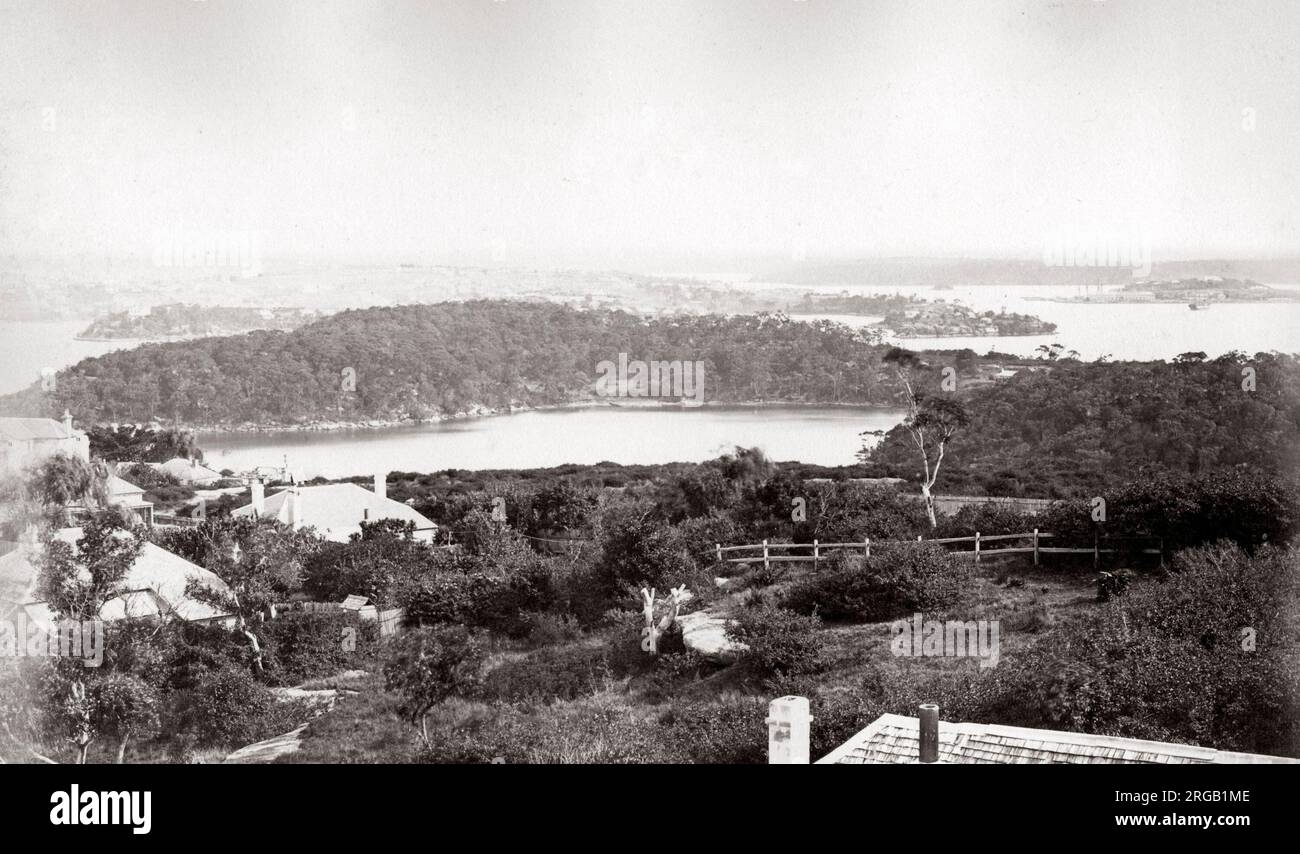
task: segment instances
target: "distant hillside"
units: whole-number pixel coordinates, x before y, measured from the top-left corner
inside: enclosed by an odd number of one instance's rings
[[[59,374],[52,393],[33,388],[0,400],[0,412],[56,414],[69,408],[81,422],[165,420],[189,426],[292,425],[310,422],[421,419],[487,410],[573,403],[594,399],[598,364],[626,354],[629,360],[696,360],[704,362],[704,400],[710,402],[775,401],[821,403],[896,403],[896,384],[881,378],[879,358],[886,348],[870,345],[859,333],[828,322],[804,323],[781,317],[673,317],[648,320],[620,311],[583,311],[546,303],[475,301],[345,311],[290,332],[268,331],[143,346],[85,360]]]
[[[299,308],[265,308],[191,305],[180,303],[155,306],[146,314],[133,314],[129,312],[115,312],[99,317],[79,334],[78,338],[96,340],[129,339],[161,339],[235,334],[260,329],[292,330],[313,319],[315,315]]]
[[[1059,361],[1048,371],[1022,372],[1011,380],[984,386],[964,397],[972,421],[950,443],[936,488],[937,492],[1048,497],[1104,495],[1106,489],[1139,476],[1145,470],[1192,475],[1233,472],[1291,476],[1300,471],[1300,364],[1294,356],[1261,353],[1253,358],[1234,353],[1210,360],[1202,354],[1185,354],[1173,362],[1086,363]],[[867,468],[871,476],[897,476],[916,483],[921,464],[910,435],[896,427],[870,455]],[[1246,368],[1253,370],[1254,389],[1243,389]]]

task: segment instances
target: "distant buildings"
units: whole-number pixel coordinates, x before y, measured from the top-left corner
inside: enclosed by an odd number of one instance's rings
[[[433,543],[437,529],[436,524],[406,504],[387,498],[385,480],[377,475],[373,492],[351,483],[310,486],[295,485],[266,497],[261,481],[254,481],[251,490],[251,503],[233,511],[233,515],[238,516],[274,519],[295,529],[311,527],[326,539],[336,542],[347,542],[351,535],[361,533],[361,523],[390,519],[413,522],[415,526],[415,540]]]
[[[0,417],[0,473],[10,472],[37,464],[50,457],[60,454],[81,459],[88,462],[90,458],[89,440],[85,432],[74,428],[71,415],[65,411],[62,422],[47,418],[28,418]]]
[[[154,469],[160,473],[169,476],[182,485],[199,488],[212,486],[222,479],[222,475],[218,472],[204,466],[195,459],[188,459],[177,457],[162,463],[151,464]]]

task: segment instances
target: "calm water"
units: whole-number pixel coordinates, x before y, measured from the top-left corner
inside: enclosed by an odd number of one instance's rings
[[[957,287],[943,292],[924,287],[880,288],[869,286],[822,288],[828,292],[874,293],[895,291],[933,300],[960,301],[978,311],[992,310],[1034,315],[1058,325],[1052,335],[1017,337],[975,337],[887,339],[910,349],[971,349],[980,354],[993,350],[1031,357],[1039,345],[1060,343],[1065,350],[1077,350],[1082,358],[1089,361],[1108,354],[1112,360],[1170,359],[1185,351],[1205,351],[1211,358],[1236,349],[1251,354],[1276,350],[1285,353],[1300,353],[1300,303],[1215,305],[1207,311],[1192,311],[1184,304],[1080,304],[1037,301],[1028,297],[1070,297],[1083,293],[1069,287],[1001,286]],[[827,314],[822,317],[853,326],[864,326],[878,319]],[[1297,285],[1272,284],[1276,288],[1299,289]]]
[[[71,321],[30,322],[0,321],[0,394],[12,393],[40,381],[42,369],[47,367],[60,370],[88,357],[102,355],[111,351],[136,346],[136,341],[76,341],[75,336],[90,324],[85,319]]]
[[[866,430],[887,430],[903,418],[902,411],[884,408],[712,408],[683,410],[587,409],[523,413],[414,427],[320,433],[200,434],[197,438],[205,451],[207,464],[217,469],[245,470],[258,465],[280,465],[286,456],[289,468],[304,477],[363,475],[392,470],[427,472],[449,468],[473,469],[547,467],[567,463],[589,464],[604,461],[647,464],[711,459],[737,445],[762,447],[771,459],[834,465],[851,464],[864,441],[875,443],[878,437],[857,435]]]

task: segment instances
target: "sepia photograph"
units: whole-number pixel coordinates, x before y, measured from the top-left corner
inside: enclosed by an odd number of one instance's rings
[[[1300,746],[1300,5],[1270,0],[0,0],[0,793],[0,828],[61,840],[184,838],[239,802],[258,803],[267,841],[295,841],[384,814],[383,828],[419,827],[430,795],[537,804],[537,790],[600,792],[581,804],[754,815],[817,809],[835,773],[682,766],[971,765],[974,771],[850,770],[849,789],[904,823],[926,825],[935,773],[1033,829],[1096,834],[1211,832],[1217,841],[1283,826]],[[581,766],[537,773],[473,766]],[[642,778],[599,766],[659,766]],[[999,772],[1007,765],[1093,767]]]

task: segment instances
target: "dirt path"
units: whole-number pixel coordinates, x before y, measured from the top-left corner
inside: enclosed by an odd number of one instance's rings
[[[274,762],[279,757],[297,752],[301,748],[302,736],[311,721],[309,721],[288,732],[241,748],[230,754],[223,760],[223,764],[266,764]],[[331,710],[339,692],[335,689],[309,690],[298,688],[283,688],[272,690],[278,701],[299,700],[304,699],[310,701],[315,708],[316,713],[313,718]]]

